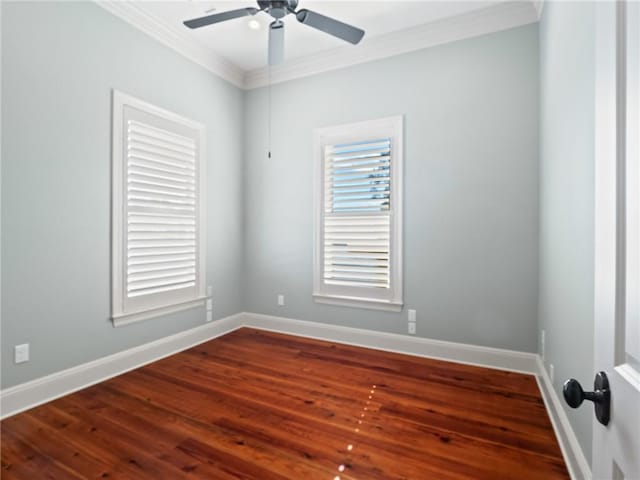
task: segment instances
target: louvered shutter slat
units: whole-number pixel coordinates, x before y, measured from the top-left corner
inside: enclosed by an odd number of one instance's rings
[[[324,261],[325,269],[344,267],[387,267],[389,263],[387,259],[380,259],[346,258],[335,258],[330,261]]]
[[[358,241],[372,240],[377,241],[386,240],[388,244],[388,232],[381,231],[377,233],[375,232],[354,232],[350,227],[348,230],[331,232],[327,232],[325,236],[325,243],[334,242],[338,242],[341,240],[360,240]]]
[[[176,215],[171,212],[161,213],[148,213],[146,212],[138,214],[134,212],[130,212],[128,216],[128,225],[137,225],[154,224],[171,226],[172,225],[195,225],[196,223],[195,218],[182,215]]]
[[[184,161],[175,159],[170,159],[155,155],[134,150],[130,150],[129,153],[130,159],[141,162],[149,162],[155,164],[163,165],[172,168],[182,169],[193,170],[195,169],[194,165],[189,162]]]
[[[149,288],[168,287],[175,285],[187,283],[195,280],[195,274],[188,274],[186,275],[175,275],[168,277],[158,277],[151,279],[136,281],[128,281],[128,291],[143,291]]]
[[[140,158],[143,156],[147,156],[151,158],[156,158],[161,161],[163,160],[167,162],[180,162],[189,163],[190,154],[182,151],[173,150],[158,146],[154,146],[140,142],[133,142],[129,144],[129,154],[131,159]]]
[[[128,170],[130,174],[145,177],[151,181],[155,179],[161,181],[168,181],[170,185],[176,183],[177,183],[176,188],[187,186],[181,184],[193,185],[193,173],[186,171],[183,173],[177,174],[165,169],[157,168],[150,168],[146,166],[142,166],[130,161]]]
[[[190,263],[195,260],[195,255],[185,254],[166,254],[164,255],[152,255],[132,257],[129,258],[127,263],[128,271],[134,272],[138,266],[169,265],[184,261]]]
[[[129,182],[134,182],[142,184],[167,188],[182,191],[195,191],[195,184],[185,183],[176,184],[170,181],[166,181],[159,177],[151,175],[147,175],[143,173],[139,174],[135,174],[134,172],[129,172]]]
[[[176,247],[172,248],[158,248],[136,249],[132,249],[128,253],[128,258],[143,257],[148,257],[153,256],[155,257],[165,255],[171,255],[194,254],[196,252],[195,248],[183,247]]]
[[[127,131],[126,209],[127,213],[126,249],[127,260],[126,281],[126,295],[131,298],[188,288],[195,286],[197,269],[196,186],[196,157],[197,147],[195,140],[136,120],[129,120]]]
[[[128,124],[130,129],[139,134],[155,138],[161,140],[169,141],[176,145],[180,145],[184,147],[187,147],[193,150],[193,140],[190,138],[153,126],[131,119]]]
[[[149,280],[155,280],[179,276],[186,276],[190,277],[195,275],[195,269],[187,267],[188,268],[168,268],[144,272],[132,273],[128,275],[129,284],[131,286],[138,282]]]
[[[344,165],[340,164],[332,163],[330,177],[337,179],[345,175],[360,175],[366,173],[383,173],[384,171],[389,169],[389,161],[382,161],[380,162],[371,162],[364,164],[356,164],[358,165],[348,164]]]
[[[160,293],[164,293],[195,286],[195,281],[186,281],[188,282],[171,283],[167,284],[157,287],[153,288],[148,286],[143,289],[137,290],[131,290],[127,292],[127,296],[131,298]]]
[[[128,192],[141,192],[154,193],[177,197],[182,197],[195,198],[195,193],[194,189],[176,188],[151,185],[147,183],[137,182],[132,179],[128,186]]]
[[[169,173],[177,175],[182,175],[191,176],[193,169],[179,166],[174,164],[170,164],[166,162],[155,161],[150,159],[140,158],[132,155],[128,166],[135,166],[152,170]]]
[[[155,263],[143,265],[130,265],[128,269],[129,274],[145,273],[146,272],[168,270],[180,268],[190,268],[192,264],[189,260],[177,261],[166,261],[166,260],[160,263]]]
[[[382,252],[378,252],[374,255],[370,255],[365,252],[363,253],[352,251],[348,252],[334,252],[333,256],[341,260],[350,259],[368,259],[372,258],[378,260],[389,260],[389,257],[388,253]],[[324,258],[327,258],[326,254]]]
[[[335,285],[363,288],[388,288],[388,284],[386,281],[374,282],[370,281],[368,282],[357,279],[329,279],[325,278],[325,283],[329,285]]]
[[[166,140],[155,137],[142,134],[134,128],[132,128],[129,135],[130,145],[133,149],[138,148],[142,150],[155,151],[160,153],[178,157],[184,155],[185,162],[193,154],[194,149],[180,145],[172,140]]]
[[[195,197],[186,195],[182,196],[168,195],[160,193],[141,191],[130,187],[128,195],[128,200],[136,200],[167,203],[178,205],[195,205]]]
[[[189,231],[180,232],[168,231],[140,231],[130,232],[129,235],[130,240],[148,240],[179,239],[193,239],[193,231],[189,232]]]
[[[390,149],[390,139],[383,139],[367,142],[360,142],[341,145],[333,146],[332,151],[336,156],[355,155],[364,154],[377,151],[384,151],[388,152]]]

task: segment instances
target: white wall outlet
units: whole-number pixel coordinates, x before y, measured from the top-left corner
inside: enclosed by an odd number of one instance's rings
[[[25,344],[17,345],[14,348],[14,361],[16,364],[23,363],[29,361],[30,354],[29,349],[29,343]]]
[[[207,299],[206,302],[206,309],[207,311],[211,311],[213,308],[213,306],[212,299]]]
[[[211,285],[208,285],[206,289],[206,295],[209,297],[211,297],[213,293],[213,290]]]
[[[408,325],[408,333],[411,334],[416,334],[416,323],[412,322],[409,322]]]
[[[550,364],[549,369],[549,374],[552,385],[554,381],[554,365],[552,364]]]
[[[206,312],[206,322],[211,322],[213,319],[212,313],[214,313],[210,310]]]
[[[543,361],[545,360],[546,354],[545,334],[545,330],[543,328],[540,333],[540,354]]]
[[[277,302],[278,306],[284,306],[285,304],[284,295],[280,294],[277,297]]]
[[[416,310],[414,309],[409,309],[408,312],[408,322],[416,322]]]

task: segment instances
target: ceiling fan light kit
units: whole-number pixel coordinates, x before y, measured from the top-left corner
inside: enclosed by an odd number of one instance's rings
[[[276,65],[284,62],[284,24],[282,18],[292,13],[300,23],[324,32],[353,44],[359,43],[365,33],[363,30],[318,13],[305,9],[296,10],[299,0],[257,0],[259,8],[250,7],[209,15],[183,22],[185,26],[194,29],[237,18],[256,15],[261,12],[265,12],[275,19],[270,25],[269,36],[269,50],[268,59],[269,65]]]

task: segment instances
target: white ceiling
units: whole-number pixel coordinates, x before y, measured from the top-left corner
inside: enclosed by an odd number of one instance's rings
[[[373,39],[382,35],[401,31],[447,18],[454,17],[504,2],[504,0],[476,0],[472,1],[446,0],[433,1],[421,0],[408,1],[404,0],[300,0],[298,8],[307,8],[359,27],[367,31],[363,40],[358,46],[353,46],[329,35],[299,23],[292,14],[285,18],[285,54],[287,62],[338,48],[362,49]],[[207,15],[211,13],[252,6],[257,6],[254,0],[213,1],[208,0],[156,1],[137,0],[135,7],[159,22],[179,36],[198,43],[216,55],[224,58],[242,70],[251,71],[263,68],[267,62],[268,26],[272,18],[264,12],[252,17],[240,18],[194,30],[189,29],[182,24],[184,20]],[[260,22],[261,28],[257,30],[249,29],[248,22],[253,18]]]

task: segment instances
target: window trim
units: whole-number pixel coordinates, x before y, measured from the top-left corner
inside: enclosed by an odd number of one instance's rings
[[[402,114],[371,120],[314,129],[314,179],[313,191],[314,203],[313,227],[314,231],[313,252],[313,298],[316,303],[399,312],[403,306],[403,205],[404,121]],[[324,164],[323,147],[329,144],[333,145],[361,140],[364,138],[377,136],[390,136],[394,138],[391,168],[391,205],[390,260],[391,271],[390,281],[392,292],[390,300],[343,295],[329,294],[323,289],[322,273],[323,269],[324,207]]]
[[[112,207],[111,235],[112,287],[111,294],[112,306],[111,317],[114,327],[125,325],[192,308],[204,306],[206,301],[206,252],[207,248],[206,237],[206,210],[207,206],[206,195],[206,138],[204,125],[146,102],[117,90],[112,89],[112,177],[111,181]],[[197,215],[198,229],[198,261],[196,296],[170,304],[124,312],[124,305],[124,220],[125,203],[124,198],[124,162],[122,154],[125,139],[124,116],[125,107],[130,107],[187,127],[197,132],[199,145],[198,154],[198,211]]]

